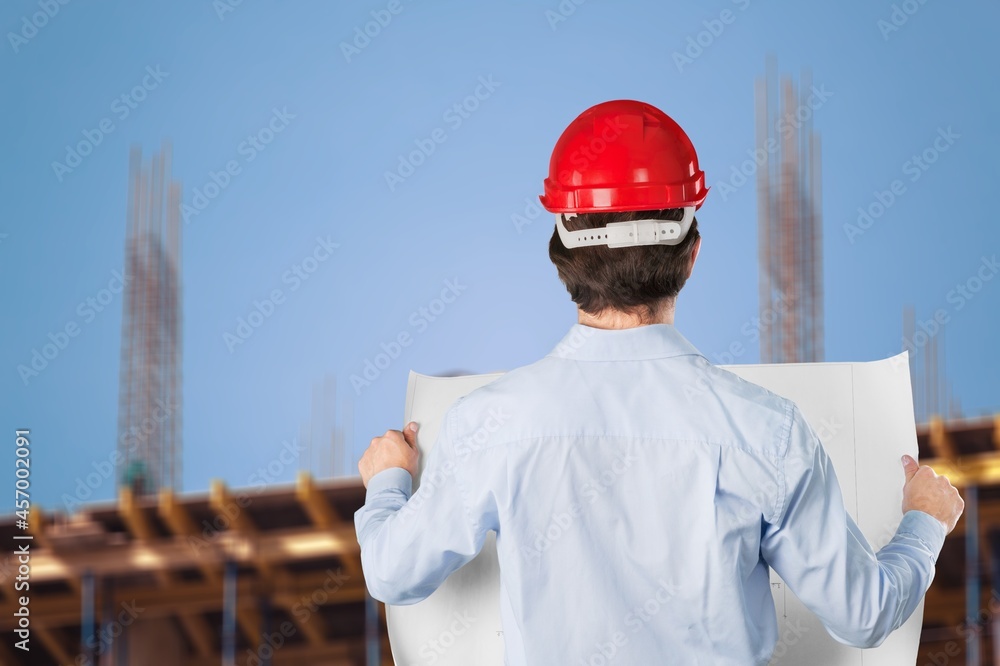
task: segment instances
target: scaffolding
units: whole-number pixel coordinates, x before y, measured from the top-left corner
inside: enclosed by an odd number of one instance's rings
[[[123,304],[118,423],[119,483],[139,495],[156,493],[163,488],[180,489],[182,425],[181,341],[181,234],[179,220],[181,184],[171,179],[171,147],[164,141],[161,151],[144,164],[140,147],[134,147],[130,150],[124,270],[127,282]]]
[[[307,454],[303,467],[319,477],[343,477],[356,475],[358,459],[355,455],[352,444],[354,440],[353,427],[355,406],[353,400],[342,391],[338,394],[336,377],[330,373],[323,377],[322,381],[314,384],[313,388],[310,419],[308,426],[303,426],[301,431]]]
[[[823,310],[820,139],[812,127],[813,109],[806,100],[812,88],[809,72],[803,72],[801,89],[788,77],[782,77],[779,86],[775,59],[768,58],[765,77],[755,82],[756,129],[756,153],[764,159],[757,172],[759,261],[760,265],[759,302],[761,325],[760,353],[762,363],[818,362],[823,360]]]
[[[945,361],[945,323],[931,318],[918,326],[914,307],[910,304],[903,307],[903,334],[902,349],[908,352],[909,367],[912,383],[913,399],[915,415],[918,423],[926,423],[937,416],[952,420],[960,419],[962,415],[960,400],[953,394],[951,382],[947,379]]]

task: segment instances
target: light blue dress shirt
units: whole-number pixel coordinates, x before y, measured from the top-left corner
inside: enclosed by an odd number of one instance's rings
[[[390,604],[411,604],[428,597],[450,574],[478,554],[490,529],[496,531],[501,575],[501,613],[508,666],[628,664],[766,665],[779,637],[768,572],[772,567],[837,640],[858,647],[876,646],[908,618],[931,583],[945,535],[944,525],[923,511],[907,511],[890,543],[876,553],[847,512],[833,466],[818,437],[794,403],[711,364],[673,325],[659,324],[609,331],[575,323],[553,351],[537,362],[511,371],[455,402],[448,410],[414,496],[409,473],[399,467],[381,471],[370,480],[364,506],[354,514],[364,574],[371,596]],[[903,483],[902,469],[885,483]]]

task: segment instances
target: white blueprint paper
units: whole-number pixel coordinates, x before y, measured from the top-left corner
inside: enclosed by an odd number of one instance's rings
[[[907,357],[905,353],[880,361],[856,363],[821,363],[721,366],[796,403],[825,446],[834,465],[847,508],[876,552],[890,540],[901,518],[902,480],[900,456],[905,453],[917,458],[917,445]],[[435,593],[416,605],[386,607],[390,643],[396,666],[436,663],[441,666],[503,666],[503,645],[499,606],[499,567],[494,536],[491,532],[479,556],[449,577]],[[923,611],[923,600],[905,624],[877,648],[863,650],[842,645],[830,637],[815,616],[807,610],[772,571],[772,588],[778,620],[779,638],[772,665],[847,666],[899,666],[916,662]],[[436,440],[443,415],[458,398],[499,377],[503,373],[437,378],[410,372],[404,422],[419,421],[418,443],[423,461]]]

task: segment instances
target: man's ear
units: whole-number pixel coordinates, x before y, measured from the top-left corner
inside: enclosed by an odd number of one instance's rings
[[[694,247],[691,253],[688,269],[688,273],[687,277],[690,278],[691,275],[700,250],[702,238],[703,237],[699,236],[695,243]]]

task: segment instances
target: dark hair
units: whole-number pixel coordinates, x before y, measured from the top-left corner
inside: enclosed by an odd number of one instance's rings
[[[564,283],[574,303],[587,314],[596,315],[613,310],[647,319],[653,318],[665,303],[675,298],[686,282],[690,258],[699,235],[696,218],[684,239],[677,245],[661,244],[611,248],[605,245],[565,248],[555,228],[549,244],[549,257],[556,266],[560,280]],[[683,216],[683,208],[650,211],[636,211],[581,214],[564,221],[566,229],[572,231],[602,227],[613,222],[652,219],[680,221]]]

